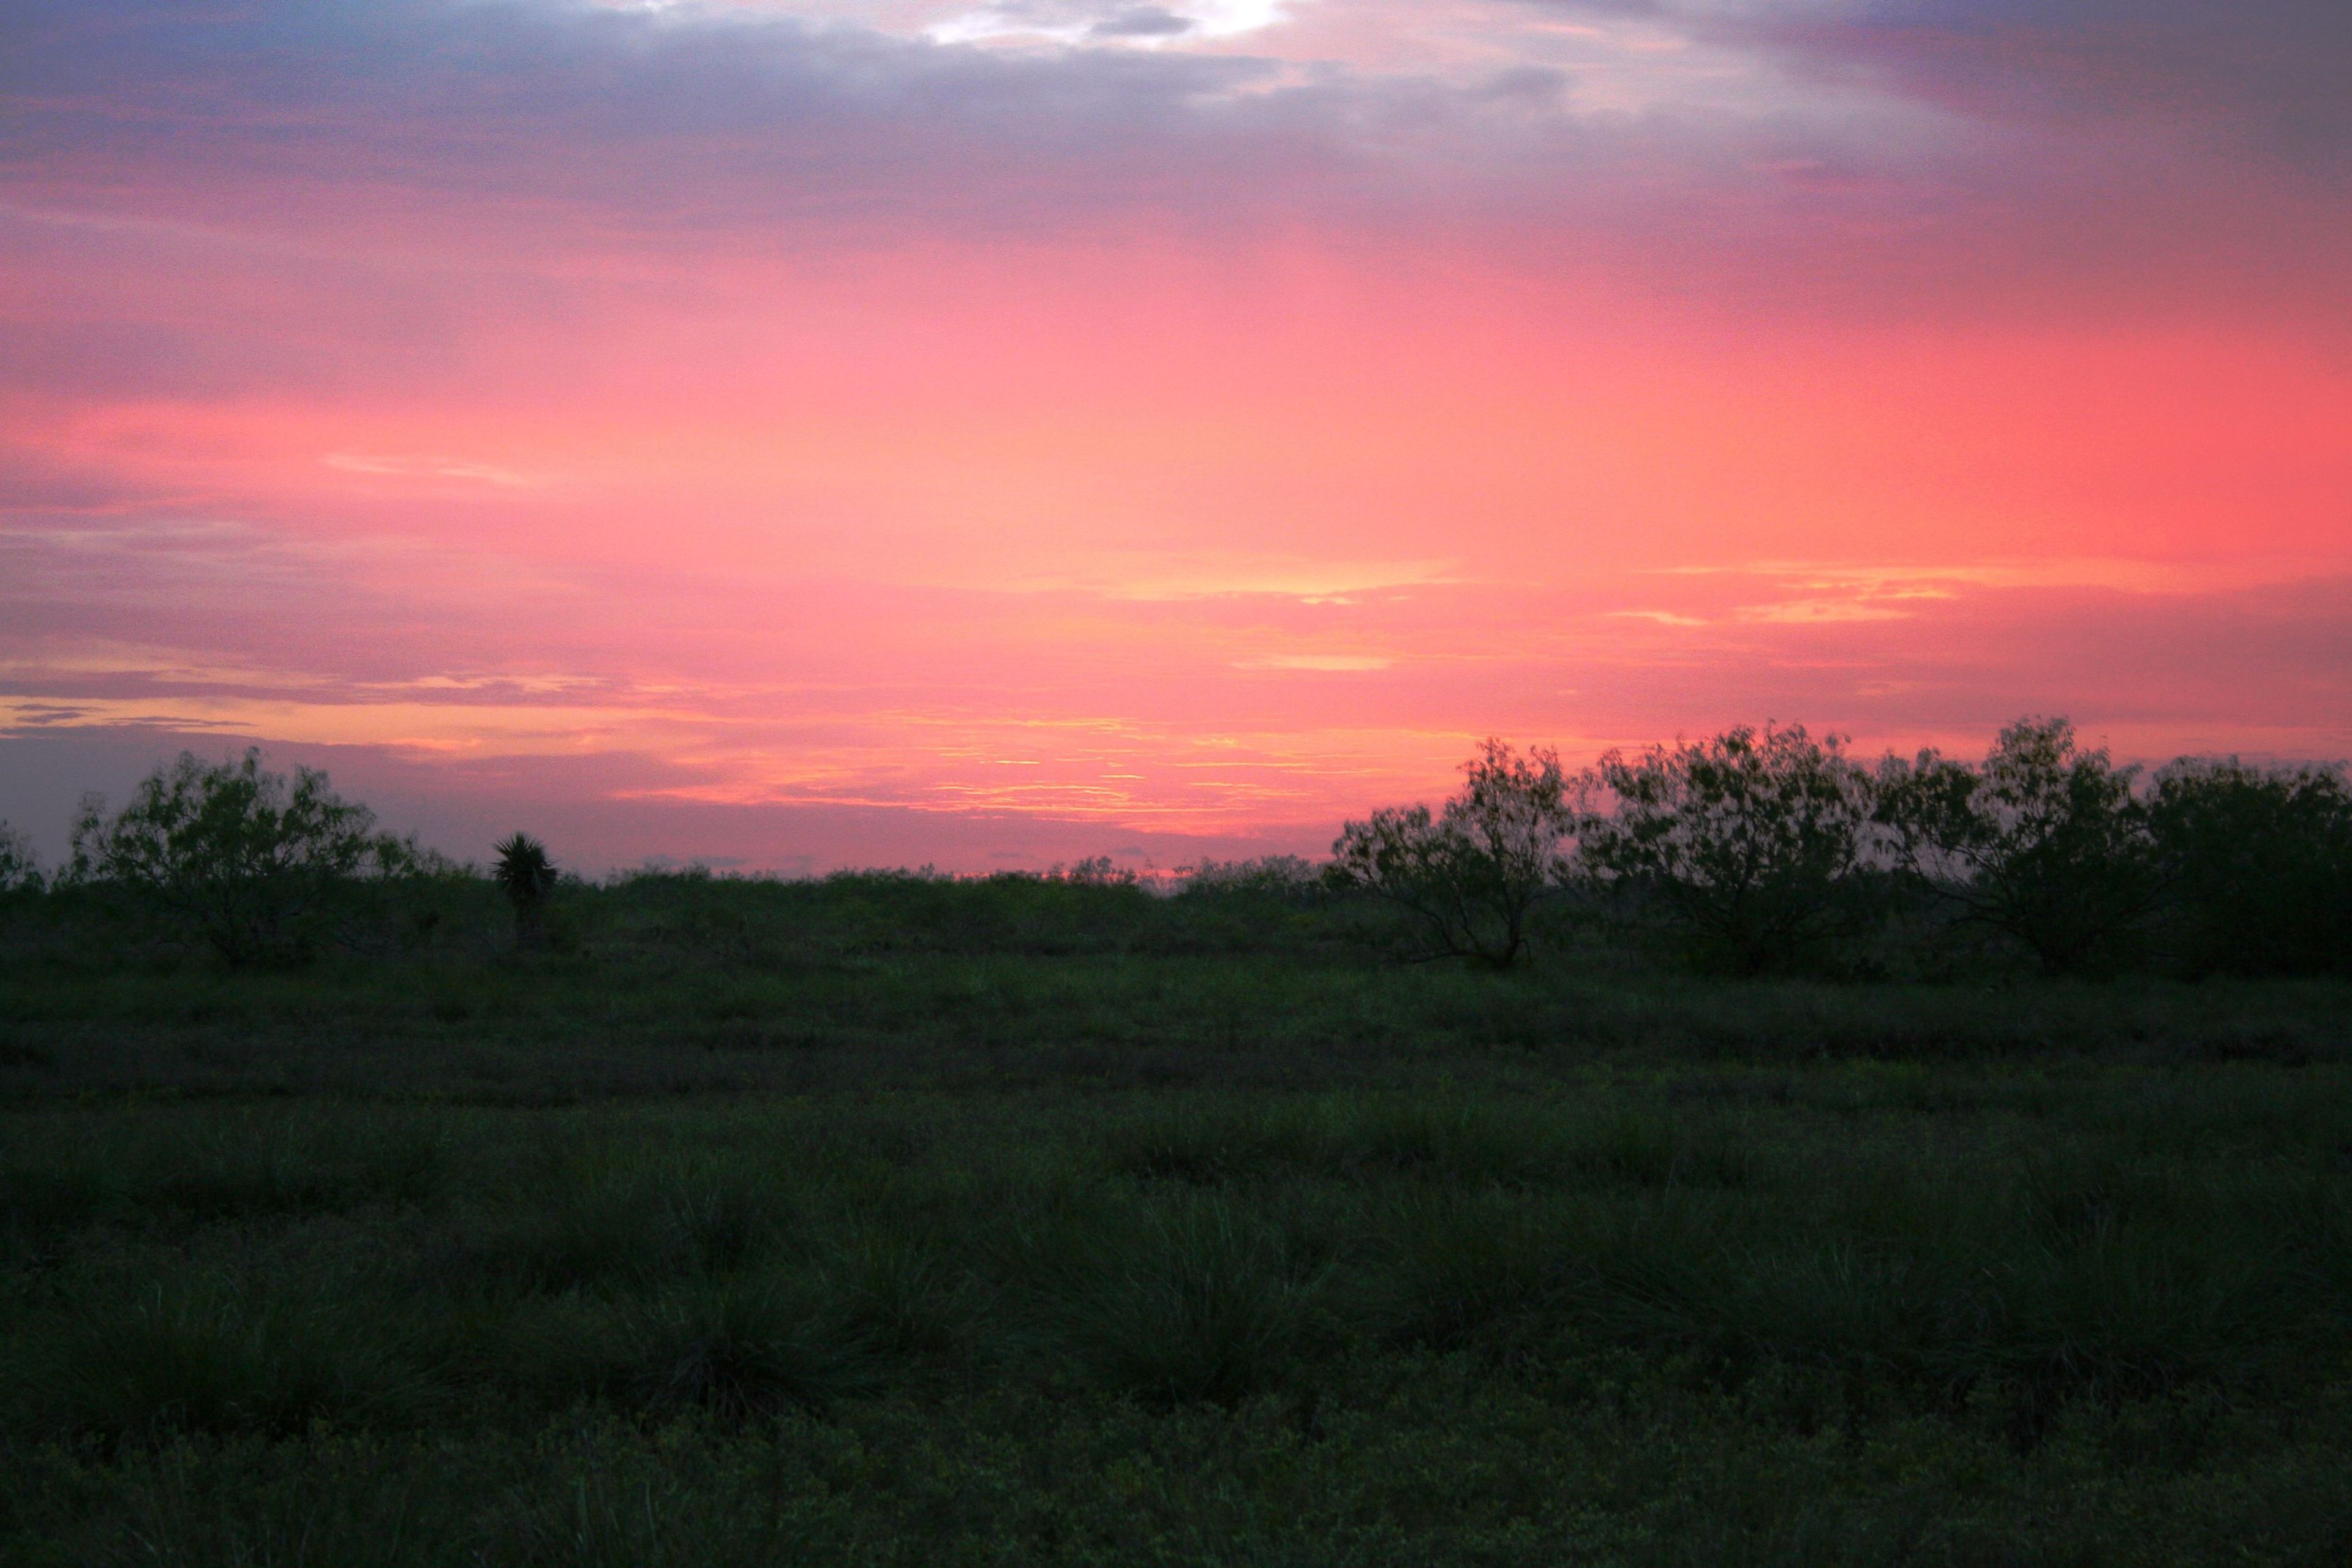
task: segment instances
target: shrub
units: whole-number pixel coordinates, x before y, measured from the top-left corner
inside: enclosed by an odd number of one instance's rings
[[[1315,864],[1299,856],[1277,855],[1224,862],[1207,859],[1181,870],[1183,892],[1208,895],[1254,896],[1298,902],[1310,901],[1320,889],[1321,877]]]
[[[1051,879],[1060,879],[1081,887],[1111,887],[1130,888],[1139,885],[1139,876],[1133,868],[1121,867],[1108,855],[1082,858],[1066,869],[1057,867],[1049,876]]]
[[[1586,798],[1614,797],[1613,814],[1588,813],[1579,828],[1580,868],[1621,900],[1658,910],[1703,951],[1718,954],[1743,973],[1784,966],[1853,926],[1853,885],[1868,847],[1874,800],[1872,777],[1843,754],[1840,736],[1813,740],[1801,725],[1783,729],[1769,724],[1760,731],[1743,725],[1705,742],[1654,747],[1635,760],[1612,751],[1582,783]]]
[[[1411,914],[1431,942],[1431,956],[1468,956],[1499,968],[1509,967],[1526,945],[1530,911],[1559,883],[1562,843],[1576,821],[1556,752],[1538,748],[1523,757],[1491,737],[1465,768],[1466,785],[1434,816],[1426,805],[1377,809],[1368,820],[1348,822],[1334,847],[1333,880],[1396,903]]]
[[[124,809],[110,818],[100,797],[88,797],[73,832],[68,879],[126,889],[233,964],[293,956],[307,948],[316,921],[337,895],[362,879],[404,873],[419,859],[412,844],[375,832],[373,813],[332,793],[326,773],[299,766],[290,779],[263,768],[257,747],[235,761],[209,764],[188,752],[143,780]]]
[[[2154,854],[2168,886],[2173,946],[2192,973],[2322,973],[2352,964],[2352,791],[2341,769],[2312,766],[2263,772],[2231,759],[2179,759],[2158,773],[2147,808]]]
[[[2159,882],[2147,829],[2147,813],[2133,793],[2136,768],[2113,766],[2105,750],[2082,751],[2068,721],[2025,719],[2003,730],[1979,769],[1923,750],[1912,763],[1890,757],[1881,769],[1879,820],[1892,830],[1900,861],[1916,879],[1958,904],[1966,917],[1990,924],[2029,946],[2049,974],[2077,973],[2109,965],[2152,905]]]

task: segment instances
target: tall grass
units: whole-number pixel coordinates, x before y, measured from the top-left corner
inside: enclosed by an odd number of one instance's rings
[[[1176,1562],[2333,1563],[2352,1540],[2352,1083],[2316,992],[2148,993],[2054,986],[2006,994],[1696,989],[1683,998],[1347,970],[1276,983],[1264,1022],[1176,1046],[1174,1016],[1213,1023],[1245,990],[1186,1000],[1183,965],[1064,973],[961,961],[916,979],[1012,1035],[907,1050],[828,984],[730,994],[752,1027],[873,1028],[864,1047],[744,1047],[747,1058],[840,1058],[792,1091],[710,1093],[681,1066],[725,1058],[652,1016],[704,992],[499,973],[462,1030],[394,991],[351,993],[326,1044],[327,976],[258,975],[218,1001],[229,1023],[154,1026],[153,1057],[115,1056],[109,1074],[191,1048],[243,1073],[270,1057],[343,1063],[343,1092],[119,1093],[71,1061],[93,1026],[28,1022],[61,1066],[0,1110],[0,1561],[34,1563]],[[1892,1031],[1945,1043],[1913,1053],[1820,1047]],[[2299,1032],[2294,1052],[2207,1048],[2273,1026]],[[409,1026],[450,1032],[447,1057],[383,1045]]]
[[[2021,1100],[1957,1075],[1936,1095],[1868,1072],[1776,1102],[1676,1111],[1676,1084],[1591,1081],[1540,1098],[1490,1092],[1145,1096],[1128,1110],[1048,1100],[972,1105],[929,1100],[845,1114],[825,1104],[462,1114],[463,1154],[396,1157],[394,1143],[454,1142],[416,1113],[302,1111],[265,1138],[250,1107],[16,1113],[10,1148],[20,1227],[47,1240],[18,1261],[19,1332],[60,1412],[27,1420],[124,1434],[147,1424],[278,1431],[316,1417],[377,1425],[410,1407],[371,1369],[414,1363],[401,1338],[418,1319],[501,1327],[554,1302],[612,1342],[576,1379],[580,1396],[623,1398],[638,1365],[645,1401],[750,1410],[827,1401],[827,1358],[887,1381],[916,1362],[981,1374],[1016,1366],[1168,1401],[1234,1401],[1294,1380],[1319,1357],[1392,1342],[1462,1346],[1488,1332],[1703,1356],[1735,1377],[1773,1363],[1830,1367],[1937,1398],[1988,1380],[2143,1394],[2201,1381],[2248,1388],[2352,1345],[2340,1304],[2352,1279],[2352,1174],[2336,1145],[2352,1081],[2308,1073],[2293,1097],[2223,1076],[2185,1117],[2197,1137],[2159,1136],[2145,1082],[2093,1075]],[[453,1399],[501,1381],[499,1355],[459,1350],[414,1373]]]

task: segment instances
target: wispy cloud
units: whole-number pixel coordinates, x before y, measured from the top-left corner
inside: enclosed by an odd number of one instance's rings
[[[1235,661],[1235,668],[1248,669],[1318,671],[1335,673],[1350,673],[1383,670],[1391,668],[1397,662],[1392,657],[1367,654],[1295,652],[1269,654]]]
[[[400,456],[336,451],[320,459],[329,468],[359,474],[394,478],[414,478],[476,483],[512,489],[534,489],[552,482],[552,477],[478,461],[438,456]]]

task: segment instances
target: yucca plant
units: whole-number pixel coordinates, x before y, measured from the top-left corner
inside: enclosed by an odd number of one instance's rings
[[[517,948],[527,949],[538,946],[543,939],[545,905],[557,882],[557,869],[543,845],[520,831],[495,847],[498,858],[493,877],[515,910]]]

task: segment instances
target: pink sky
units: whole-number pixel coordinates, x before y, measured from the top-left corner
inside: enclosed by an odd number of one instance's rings
[[[1772,717],[1884,745],[1976,747],[2010,717],[2060,710],[2124,754],[2352,752],[2352,21],[2334,0],[2282,0],[2255,17],[2185,0],[1477,0],[713,4],[32,0],[0,27],[0,810],[54,854],[79,788],[121,789],[166,752],[264,742],[463,857],[521,825],[585,867],[661,856],[788,869],[924,859],[956,868],[1320,848],[1345,814],[1438,793],[1479,735],[1596,751]]]

